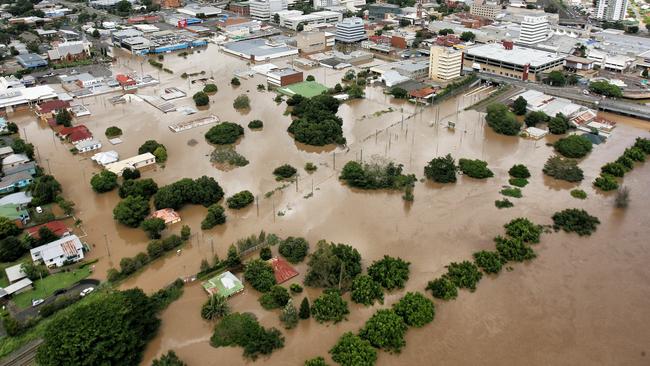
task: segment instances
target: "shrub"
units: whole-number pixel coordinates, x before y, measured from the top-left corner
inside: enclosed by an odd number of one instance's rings
[[[521,178],[510,178],[508,183],[514,186],[522,188],[526,186],[529,183],[527,179]]]
[[[218,204],[214,204],[208,207],[208,211],[205,218],[201,223],[201,229],[206,230],[210,229],[217,225],[224,224],[226,221],[226,217],[225,212],[222,206]]]
[[[337,290],[325,290],[314,302],[311,308],[311,314],[317,321],[321,323],[329,321],[336,323],[346,319],[346,317],[349,313],[348,305]]]
[[[508,171],[509,175],[515,178],[519,178],[524,179],[530,178],[531,175],[528,169],[525,165],[521,164],[515,164]]]
[[[403,165],[396,165],[392,162],[387,162],[378,160],[370,163],[366,163],[362,164],[355,161],[350,161],[344,166],[339,179],[344,180],[349,186],[365,189],[406,189],[413,186],[416,179],[414,175],[406,175],[402,174]]]
[[[646,154],[650,154],[650,139],[645,138],[637,137],[635,141],[634,147],[638,148],[644,152]]]
[[[263,122],[260,120],[253,120],[249,122],[248,127],[250,129],[262,129],[263,127]]]
[[[596,230],[597,226],[600,222],[598,218],[590,215],[584,209],[567,209],[555,213],[552,217],[554,230],[558,231],[561,229],[568,233],[573,232],[577,233],[580,236],[587,236]]]
[[[211,128],[205,135],[206,140],[211,144],[220,145],[226,145],[235,143],[239,138],[239,137],[244,135],[244,129],[239,125],[235,123],[229,122],[223,122]]]
[[[299,317],[302,319],[306,319],[310,318],[311,314],[310,308],[309,301],[307,297],[304,297],[302,301],[301,302],[299,313]]]
[[[604,191],[609,191],[614,190],[618,188],[618,183],[615,177],[611,175],[607,174],[601,174],[600,176],[595,179],[593,183],[595,187],[596,187]]]
[[[392,310],[388,309],[381,309],[376,312],[365,324],[363,328],[358,332],[360,337],[369,341],[372,346],[385,350],[392,353],[399,353],[406,343],[404,339],[407,327],[403,319]]]
[[[260,249],[260,254],[259,252],[260,259],[264,260],[268,260],[272,258],[272,253],[270,247],[264,247]]]
[[[152,259],[155,259],[160,257],[164,254],[165,250],[164,248],[161,240],[153,240],[147,244],[147,252],[148,256]]]
[[[272,327],[270,330],[264,328],[260,325],[252,314],[231,313],[225,316],[216,326],[213,334],[210,340],[210,344],[214,347],[231,346],[239,346],[244,348],[244,356],[254,360],[260,355],[269,355],[276,349],[284,347],[284,338],[278,330]]]
[[[308,263],[309,268],[305,278],[305,284],[314,287],[337,287],[340,285],[343,289],[347,289],[351,284],[352,279],[361,273],[361,256],[358,251],[349,245],[341,244],[327,243],[321,240],[317,245],[317,250],[312,253]]]
[[[549,131],[553,134],[558,135],[566,133],[570,127],[568,120],[565,116],[559,114],[549,120],[548,125]]]
[[[248,96],[243,94],[238,96],[237,96],[233,102],[233,108],[237,110],[245,109],[249,109],[250,107],[250,100]]]
[[[270,310],[283,307],[287,304],[291,297],[287,289],[283,287],[278,285],[273,285],[269,291],[260,296],[259,301],[264,309]]]
[[[287,179],[292,177],[297,173],[297,169],[292,166],[288,164],[284,164],[274,169],[273,174],[277,177],[283,179]]]
[[[305,171],[308,171],[306,172],[311,173],[317,170],[317,166],[314,164],[310,162],[307,162],[304,167]]]
[[[376,282],[386,289],[391,290],[398,288],[402,289],[409,278],[409,269],[410,263],[405,261],[400,258],[395,258],[385,255],[383,259],[373,262],[371,266],[368,269],[368,275]]]
[[[244,278],[255,290],[262,292],[269,292],[276,282],[272,266],[263,260],[255,259],[246,264],[244,274]]]
[[[236,77],[233,77],[231,80],[231,85],[236,86],[242,85],[241,84],[240,80]]]
[[[521,96],[519,96],[513,103],[513,112],[517,115],[525,115],[527,110],[527,100]]]
[[[625,187],[622,187],[617,190],[617,193],[615,199],[615,207],[618,208],[626,208],[629,204],[629,188]]]
[[[324,358],[319,356],[305,361],[304,366],[328,366],[328,364],[326,363]]]
[[[464,261],[460,263],[452,262],[447,266],[448,270],[447,276],[457,287],[470,289],[473,292],[476,288],[476,284],[480,281],[482,274],[478,269],[476,265],[468,261]]]
[[[424,175],[429,179],[434,181],[438,183],[456,183],[456,172],[458,169],[456,165],[454,160],[450,154],[448,154],[444,157],[439,157],[435,158],[428,163],[424,169]]]
[[[435,307],[432,301],[419,292],[407,292],[400,300],[393,305],[394,312],[401,317],[406,325],[413,327],[419,328],[433,321],[435,314]]]
[[[213,294],[204,304],[201,309],[201,318],[208,320],[214,320],[225,316],[230,313],[230,308],[227,301],[226,297],[222,296],[218,294]]]
[[[105,132],[106,137],[111,138],[119,136],[123,133],[121,129],[115,126],[111,126],[106,129]]]
[[[514,206],[514,205],[511,201],[506,198],[502,199],[504,200],[495,200],[495,206],[500,209],[503,208],[509,208]]]
[[[118,193],[121,198],[125,198],[129,196],[140,196],[148,200],[152,196],[158,191],[158,186],[152,179],[148,178],[147,179],[137,180],[126,180],[119,189]]]
[[[374,366],[377,359],[377,352],[368,341],[350,332],[346,332],[341,337],[333,348],[329,352],[334,361],[341,365],[348,366]]]
[[[336,115],[339,105],[339,101],[330,95],[320,95],[310,98],[297,97],[295,95],[286,101],[288,105],[293,106],[291,113],[295,118],[286,130],[299,142],[314,146],[322,146],[330,144],[345,144],[346,140],[343,135],[342,125],[343,123],[342,119]]]
[[[554,143],[554,147],[557,152],[566,157],[571,158],[581,158],[587,155],[592,149],[592,142],[583,136],[577,135],[572,135],[560,139]]]
[[[527,127],[533,127],[537,125],[538,124],[546,122],[550,119],[548,115],[542,111],[531,111],[525,116],[525,120],[524,121]]]
[[[382,290],[379,284],[373,280],[370,276],[364,275],[359,275],[353,280],[352,285],[351,299],[356,303],[359,303],[367,306],[375,304],[374,303],[376,299],[382,304],[384,298]]]
[[[501,258],[498,252],[487,251],[483,250],[484,251],[475,252],[473,255],[476,265],[480,268],[486,273],[497,274],[499,273],[503,265]]]
[[[609,97],[619,98],[622,97],[622,91],[617,85],[611,84],[607,81],[594,81],[589,84],[589,90],[594,93],[603,95]]]
[[[252,193],[248,190],[244,190],[235,194],[227,199],[228,208],[235,209],[240,209],[245,207],[249,205],[254,202],[254,197]]]
[[[580,189],[575,189],[570,192],[570,193],[572,197],[580,199],[586,199],[587,197],[587,193],[584,191]]]
[[[131,180],[139,179],[141,176],[141,172],[137,169],[125,168],[122,173],[122,177],[124,181]]]
[[[519,262],[532,259],[536,257],[536,255],[531,247],[518,238],[514,238],[497,236],[494,240],[496,244],[496,248],[503,261],[515,261]]]
[[[289,237],[280,242],[278,249],[279,253],[284,257],[291,263],[298,263],[304,260],[307,255],[309,248],[309,244],[304,238],[300,237]]]
[[[611,162],[606,164],[601,167],[601,173],[604,174],[608,174],[617,177],[623,177],[626,171],[626,167],[621,164],[615,162]]]
[[[542,230],[541,225],[537,225],[525,218],[517,218],[512,220],[508,223],[503,226],[506,230],[506,234],[512,237],[519,238],[525,243],[539,243]]]
[[[440,299],[447,300],[455,299],[458,293],[456,285],[445,274],[444,276],[428,282],[426,289],[432,292],[433,297]]]
[[[544,173],[556,179],[564,180],[570,182],[579,182],[584,178],[583,171],[577,165],[577,161],[572,159],[566,159],[559,156],[553,156],[548,159],[543,168]]]
[[[459,168],[464,174],[477,179],[483,179],[493,177],[493,172],[487,168],[487,162],[476,159],[475,160],[469,159],[463,159],[462,157],[459,161]]]
[[[285,329],[292,329],[298,324],[299,320],[298,312],[291,299],[290,298],[285,306],[284,306],[280,315],[280,320],[284,325]]]
[[[160,147],[166,148],[165,147],[164,145],[159,143],[155,140],[146,140],[144,144],[140,146],[138,150],[138,154],[152,153],[152,154]]]
[[[94,191],[98,193],[104,193],[113,190],[117,185],[117,174],[107,170],[103,170],[99,173],[94,175],[93,176],[90,181],[91,186]]]
[[[634,160],[633,160],[627,156],[623,155],[622,154],[615,162],[622,165],[625,169],[626,172],[631,171],[634,167]]]
[[[200,91],[196,93],[192,97],[197,107],[204,106],[208,105],[210,100],[209,101],[209,97],[204,91]]]
[[[215,93],[218,91],[218,87],[214,84],[210,83],[208,84],[206,84],[203,89],[203,92],[208,93]]]
[[[145,231],[150,239],[159,239],[161,235],[160,234],[166,227],[164,220],[159,218],[150,218],[144,220],[141,224],[141,228]]]
[[[154,359],[152,363],[152,366],[187,366],[187,363],[184,362],[179,358],[178,357],[174,351],[170,350],[159,359]]]
[[[645,162],[646,158],[644,151],[637,147],[631,147],[624,150],[624,156],[634,161],[641,162]]]
[[[513,136],[518,134],[521,128],[521,124],[516,119],[514,114],[508,110],[508,109],[504,104],[496,103],[488,106],[487,111],[486,120],[488,124],[496,133]]]
[[[210,161],[220,164],[226,164],[232,166],[239,167],[246,166],[249,162],[244,156],[238,153],[231,147],[217,147],[211,154]]]
[[[117,204],[113,211],[113,218],[124,225],[135,228],[139,226],[140,224],[150,212],[150,209],[148,200],[140,196],[128,196]]]
[[[512,188],[508,187],[510,188],[505,188],[500,191],[501,194],[505,196],[516,198],[521,198],[522,196],[521,190],[518,188]]]
[[[289,290],[290,288],[291,293],[296,294],[302,293],[303,291],[303,287],[296,283],[292,284],[291,283]]]

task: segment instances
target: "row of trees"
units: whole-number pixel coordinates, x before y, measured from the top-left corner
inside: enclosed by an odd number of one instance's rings
[[[619,186],[616,178],[622,178],[625,174],[633,169],[635,162],[644,162],[646,159],[646,155],[650,154],[650,139],[638,137],[635,141],[634,145],[626,149],[622,155],[614,161],[606,164],[601,167],[601,175],[595,179],[593,183],[596,187],[604,191],[609,191],[617,189]]]
[[[369,163],[361,163],[354,161],[347,162],[341,172],[340,179],[346,182],[349,186],[364,189],[380,189],[403,190],[410,194],[410,200],[412,200],[412,189],[416,180],[415,175],[411,174],[408,175],[402,174],[403,164],[396,165],[392,162],[376,160]]]

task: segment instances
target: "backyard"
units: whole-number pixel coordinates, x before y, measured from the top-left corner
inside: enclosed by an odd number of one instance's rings
[[[53,294],[57,290],[67,288],[80,280],[88,277],[91,272],[91,266],[88,265],[83,267],[72,270],[68,272],[60,272],[38,280],[33,282],[34,290],[22,293],[15,296],[13,300],[18,308],[23,309],[31,306],[32,299],[44,299]]]

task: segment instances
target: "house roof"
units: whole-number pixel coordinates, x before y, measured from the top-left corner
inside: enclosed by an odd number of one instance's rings
[[[152,219],[153,218],[158,218],[164,220],[166,224],[168,224],[180,221],[181,219],[180,215],[174,210],[170,208],[165,208],[156,211],[151,214]]]
[[[91,159],[101,165],[106,165],[118,161],[119,157],[118,153],[116,151],[112,150],[111,151],[101,152],[96,154],[91,157]]]
[[[56,235],[61,238],[65,233],[70,233],[70,228],[66,224],[61,221],[52,221],[47,223],[28,228],[26,230],[29,236],[38,239],[40,238],[39,231],[40,227],[46,227]]]
[[[101,147],[101,142],[95,139],[87,140],[83,139],[81,140],[86,140],[75,144],[75,147],[80,150],[88,147],[92,147],[96,145],[98,145]]]
[[[80,250],[82,250],[83,246],[79,238],[75,235],[69,235],[47,244],[31,249],[30,252],[32,256],[32,259],[36,259],[35,257],[39,252],[41,258],[45,261],[62,256],[69,257],[77,255]]]
[[[26,172],[30,170],[34,170],[34,172],[36,168],[36,164],[34,161],[30,161],[13,167],[7,167],[3,169],[5,176],[9,176],[15,174],[23,172]]]
[[[267,262],[272,266],[276,280],[278,284],[285,282],[290,279],[298,275],[299,274],[287,261],[279,257],[275,257],[268,260]]]
[[[48,101],[44,102],[37,106],[37,110],[38,109],[40,113],[48,113],[61,109],[70,107],[70,103],[66,101],[58,100],[50,100],[52,101]]]
[[[10,267],[6,267],[5,271],[8,279],[10,283],[12,283],[27,277],[25,273],[22,268],[22,263],[20,263]]]
[[[3,146],[5,147],[0,147],[0,155],[11,154],[13,153],[13,148],[10,146]]]
[[[0,217],[4,217],[11,220],[16,220],[21,218],[21,214],[26,214],[27,212],[26,210],[22,209],[20,209],[18,205],[14,204],[6,204],[4,205],[0,205]]]
[[[24,278],[19,281],[11,285],[10,285],[3,289],[4,293],[0,293],[0,297],[1,297],[15,293],[23,289],[32,285],[32,281],[27,278]]]
[[[25,163],[31,160],[24,154],[12,154],[7,156],[2,160],[2,165],[7,165],[24,162]]]
[[[22,192],[18,192],[7,195],[1,198],[0,199],[0,205],[10,204],[23,205],[30,203],[32,200],[32,196],[26,193],[21,191]]]
[[[60,130],[59,133],[61,136],[68,137],[72,142],[79,141],[87,139],[92,138],[92,134],[84,124],[69,127],[65,127]]]
[[[202,283],[203,287],[210,296],[214,294],[219,294],[225,297],[229,297],[241,291],[243,291],[244,287],[242,283],[235,275],[228,271],[226,271]]]

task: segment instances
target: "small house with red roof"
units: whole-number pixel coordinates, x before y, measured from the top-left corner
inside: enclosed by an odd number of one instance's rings
[[[136,85],[136,81],[134,79],[127,75],[122,74],[118,74],[116,77],[117,82],[123,87],[133,86]]]
[[[26,230],[28,235],[36,239],[40,239],[39,231],[41,227],[47,227],[51,231],[58,237],[62,237],[70,235],[72,232],[70,228],[61,221],[52,221],[47,223],[28,228]]]
[[[92,133],[88,129],[85,125],[81,124],[76,126],[66,127],[62,128],[59,132],[59,135],[74,144],[83,141],[91,140],[93,137]]]
[[[285,282],[299,274],[287,261],[278,257],[274,257],[266,261],[271,265],[273,269],[275,278],[277,283],[280,284]]]
[[[46,122],[49,118],[53,118],[60,110],[69,108],[71,104],[67,101],[63,101],[58,99],[44,102],[36,106],[36,114],[42,121]]]
[[[181,217],[180,216],[174,209],[170,208],[165,208],[153,212],[150,216],[152,218],[158,218],[164,220],[166,225],[168,225],[176,223],[181,221]]]

